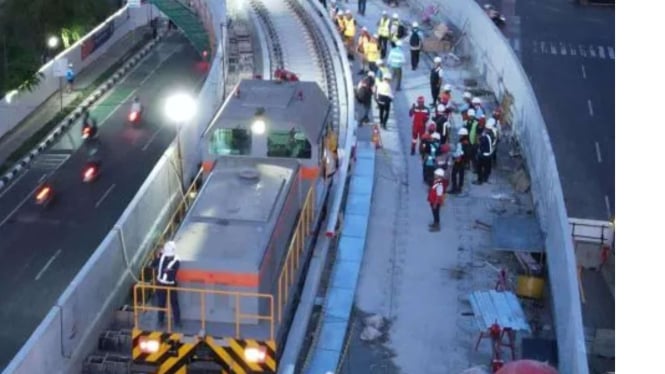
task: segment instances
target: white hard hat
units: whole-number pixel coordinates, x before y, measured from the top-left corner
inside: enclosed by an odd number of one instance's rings
[[[383,10],[382,12],[382,16],[386,16],[387,15],[387,11]]]
[[[487,122],[485,127],[489,129],[494,129],[496,125],[496,120],[494,118],[490,118]]]
[[[478,97],[473,97],[472,102],[472,104],[481,104],[481,99]]]
[[[434,172],[434,176],[439,177],[444,177],[445,175],[444,170],[440,168],[437,168]]]
[[[165,243],[163,250],[163,254],[166,256],[171,256],[175,255],[176,245],[174,241],[169,241]]]
[[[371,36],[375,39],[378,39],[379,37],[377,33],[376,33]]]
[[[397,13],[393,13],[392,18],[397,19],[399,18],[399,15]]]
[[[392,80],[392,75],[390,74],[385,74],[384,76],[383,74],[383,79],[386,80]]]
[[[442,61],[442,59],[441,58],[437,56],[437,57],[434,58],[434,63],[437,64],[441,63]]]
[[[438,132],[434,132],[431,136],[432,139],[440,140],[441,138],[440,134]]]
[[[470,109],[467,111],[467,115],[473,117],[475,117],[476,114],[474,109]]]
[[[384,63],[385,62],[381,59],[378,59],[376,62],[377,65],[383,65]]]
[[[418,22],[413,22],[412,25],[413,29],[414,28],[420,27],[419,26]]]
[[[372,71],[370,71],[366,74],[370,77],[375,77],[375,73]]]
[[[463,97],[465,99],[471,99],[472,96],[470,92],[466,91],[468,92],[464,92]]]
[[[446,108],[445,105],[441,104],[438,104],[437,108],[436,109],[437,112],[444,112]]]
[[[368,31],[368,30],[364,25],[361,29],[361,31]]]
[[[345,14],[350,15],[351,13],[351,11],[347,9],[345,12]]]
[[[458,136],[468,136],[468,130],[466,128],[462,127],[463,128],[460,128],[458,132]]]
[[[452,90],[452,86],[449,84],[445,84],[443,88],[444,91],[448,92]]]
[[[395,44],[397,47],[401,47],[402,46],[402,42],[403,41],[399,40],[395,42]]]
[[[337,13],[337,15],[343,15],[344,14],[342,10],[338,10]]]

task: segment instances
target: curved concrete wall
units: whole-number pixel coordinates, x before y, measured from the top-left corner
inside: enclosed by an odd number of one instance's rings
[[[72,64],[75,72],[79,72],[95,62],[97,58],[105,53],[109,47],[128,33],[137,28],[147,24],[152,16],[161,14],[150,5],[145,5],[139,8],[129,8],[125,6],[72,46],[59,54],[53,59],[65,58]],[[58,91],[60,80],[54,76],[53,67],[53,62],[51,61],[40,68],[39,72],[43,73],[44,77],[39,86],[31,92],[7,93],[0,103],[0,137],[12,130],[32,112],[52,95]],[[96,46],[91,54],[82,53],[83,48],[89,48],[88,42],[103,33],[110,33],[106,41]]]
[[[458,27],[462,27],[466,35],[462,44],[463,54],[471,54],[474,63],[493,92],[501,99],[508,91],[515,99],[511,110],[513,128],[518,138],[527,163],[532,185],[532,192],[542,230],[545,234],[548,265],[554,302],[554,315],[560,362],[559,369],[562,374],[587,374],[588,370],[575,258],[567,212],[564,203],[562,189],[554,155],[545,123],[532,87],[518,59],[504,37],[489,19],[477,3],[469,0],[440,0],[440,13]],[[411,0],[412,6],[422,13],[422,3]]]

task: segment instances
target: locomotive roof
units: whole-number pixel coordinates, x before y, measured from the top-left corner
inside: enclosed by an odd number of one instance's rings
[[[240,82],[237,87],[238,94],[230,94],[220,111],[216,115],[208,129],[226,128],[231,129],[239,127],[249,129],[256,117],[257,111],[263,110],[262,118],[266,123],[267,129],[277,129],[281,131],[289,131],[294,127],[305,134],[312,145],[317,143],[326,125],[325,121],[331,108],[330,102],[317,83],[301,81],[289,82],[252,79],[245,79]]]
[[[178,246],[178,253],[186,267],[219,271],[229,270],[238,271],[256,271],[261,262],[273,229],[286,198],[288,191],[296,176],[299,165],[297,160],[241,157],[221,157],[211,172],[175,238]]]

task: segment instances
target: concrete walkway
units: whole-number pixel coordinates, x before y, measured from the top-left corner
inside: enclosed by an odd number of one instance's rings
[[[490,250],[490,230],[476,227],[476,219],[491,224],[498,215],[524,214],[532,209],[530,195],[516,193],[506,178],[515,169],[507,155],[507,143],[502,144],[499,155],[499,170],[493,169],[489,184],[478,186],[472,185],[475,175],[467,170],[463,195],[449,195],[442,211],[442,231],[430,233],[427,226],[431,221],[431,213],[426,200],[427,188],[422,181],[420,157],[409,155],[411,121],[407,110],[420,94],[430,101],[429,74],[431,58],[423,57],[418,71],[411,71],[408,58],[408,42],[404,42],[407,59],[401,93],[397,92],[387,130],[380,131],[384,148],[377,153],[374,194],[366,250],[356,298],[357,318],[351,330],[351,339],[341,373],[372,373],[455,374],[477,365],[487,366],[490,360],[490,345],[485,340],[477,353],[473,350],[478,334],[467,298],[471,291],[494,289],[500,267],[506,267],[513,282],[518,268],[517,262],[512,254]],[[386,336],[377,343],[368,344],[357,338],[363,327],[362,317],[371,314],[380,314],[389,320]],[[396,12],[409,23],[420,18],[403,7],[391,8],[377,0],[368,3],[366,16],[357,18],[359,23],[374,32],[382,10]],[[454,85],[453,101],[461,102],[465,79],[479,78],[477,74],[463,67],[445,69],[445,82]],[[544,329],[541,337],[553,336],[548,315],[526,304],[527,317],[538,314],[538,322]],[[494,98],[484,97],[486,113],[495,107]],[[370,139],[370,129],[366,127],[359,129],[359,139]],[[456,113],[453,125],[458,128],[462,125],[460,116]],[[356,14],[356,2],[345,5]],[[379,118],[375,108],[374,118]]]
[[[127,57],[128,53],[138,44],[143,44],[143,36],[149,32],[148,27],[141,27],[129,33],[110,47],[106,53],[101,56],[92,64],[78,74],[74,89],[71,93],[65,93],[63,82],[62,107],[66,107],[71,103],[83,92],[92,86],[96,80],[117,62]],[[0,138],[0,165],[4,164],[8,158],[47,123],[57,115],[61,108],[61,96],[59,90],[38,107],[25,119],[12,130]]]

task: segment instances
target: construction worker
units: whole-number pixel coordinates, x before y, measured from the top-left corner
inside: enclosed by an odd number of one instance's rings
[[[470,108],[467,112],[467,119],[465,125],[469,135],[469,142],[471,146],[471,154],[469,154],[472,169],[476,172],[477,170],[477,152],[478,146],[477,142],[479,133],[479,123],[476,117],[475,110]]]
[[[436,130],[441,136],[441,143],[446,144],[449,138],[449,134],[451,126],[448,120],[448,116],[446,112],[446,107],[442,104],[438,104],[435,113],[433,120],[436,125]]]
[[[361,105],[359,106],[362,110],[359,122],[359,127],[366,123],[370,122],[371,106],[373,94],[375,87],[375,74],[370,71],[365,77],[361,79],[356,90],[356,97],[358,101]]]
[[[438,100],[439,95],[444,78],[443,74],[442,59],[438,56],[434,58],[434,65],[430,72],[430,86],[432,98],[432,107],[436,107]]]
[[[337,4],[336,0],[332,0],[329,12],[330,18],[334,21],[332,22],[337,23],[337,17],[340,11],[340,9],[338,5]]]
[[[354,52],[355,50],[354,45],[356,33],[356,22],[350,10],[346,10],[344,20],[343,18],[344,26],[344,30],[343,34],[344,38],[344,43],[346,47],[349,60],[354,60]]]
[[[363,44],[364,56],[367,61],[369,69],[376,74],[378,69],[376,62],[379,60],[379,54],[378,35],[374,34],[371,39]]]
[[[176,248],[176,243],[168,240],[165,244],[160,254],[153,261],[152,266],[156,271],[156,283],[158,287],[155,292],[159,308],[166,308],[167,302],[170,304],[175,324],[179,328],[181,325],[180,312],[177,291],[173,288],[177,286],[177,274],[180,264],[180,258],[175,254]],[[164,320],[165,312],[162,310],[158,312],[158,322],[160,326],[164,326]]]
[[[390,51],[388,55],[387,65],[390,69],[391,74],[396,84],[396,90],[401,91],[402,72],[403,72],[402,68],[405,62],[405,58],[404,53],[402,49],[402,42],[399,40],[397,40],[394,47]]]
[[[470,92],[466,91],[463,95],[463,99],[462,103],[458,106],[458,108],[462,116],[463,121],[467,121],[468,119],[467,114],[468,110],[473,108],[472,103],[471,105],[472,95]]]
[[[457,194],[461,192],[463,188],[466,165],[468,164],[468,156],[470,153],[470,145],[468,139],[468,132],[465,128],[461,128],[458,132],[458,141],[452,154],[453,160],[453,164],[451,176],[452,182],[450,193]]]
[[[411,151],[411,155],[415,155],[416,148],[422,148],[418,146],[419,140],[422,144],[422,137],[426,131],[426,125],[430,116],[430,110],[425,104],[425,99],[423,96],[419,96],[416,103],[412,104],[409,112],[409,116],[412,117],[412,132]]]
[[[372,37],[366,27],[362,27],[361,31],[356,48],[356,52],[358,53],[359,59],[361,62],[361,69],[358,74],[366,74],[368,70],[368,63],[367,59],[365,55],[365,45],[371,41]]]
[[[451,101],[452,97],[451,90],[452,92],[452,87],[450,84],[446,84],[443,86],[443,90],[439,96],[439,102],[447,107]]]
[[[398,34],[400,25],[399,15],[396,13],[394,13],[391,18],[389,26],[390,34],[389,39],[391,47],[392,48],[396,47],[395,46],[395,42],[399,40]]]
[[[492,163],[491,158],[493,150],[492,149],[492,141],[489,129],[485,129],[479,138],[478,143],[477,169],[477,173],[478,179],[472,183],[479,185],[489,181],[488,180],[491,173]]]
[[[411,33],[409,37],[409,42],[411,58],[411,62],[412,70],[414,71],[418,68],[420,53],[423,47],[423,36],[419,29],[418,22],[412,22],[412,29]]]
[[[377,31],[379,44],[380,58],[383,59],[386,57],[387,51],[387,44],[390,37],[390,19],[386,11],[383,11],[381,17],[378,22],[377,26],[379,27]]]
[[[445,196],[445,191],[443,185],[443,179],[445,175],[444,170],[440,169],[436,169],[433,174],[434,178],[433,182],[429,190],[427,200],[430,205],[433,217],[433,222],[429,226],[429,231],[434,232],[440,231],[440,209],[444,202]]]
[[[387,129],[387,122],[389,118],[391,104],[393,100],[393,96],[392,89],[390,84],[392,77],[389,75],[384,75],[380,81],[376,85],[376,100],[378,105],[379,113],[379,118],[382,129]]]
[[[376,62],[377,67],[377,71],[376,73],[377,79],[382,80],[385,75],[391,75],[390,70],[385,64],[384,60],[380,59]]]
[[[365,16],[367,0],[358,0],[358,14],[362,15],[360,16]]]
[[[450,180],[452,159],[451,148],[449,144],[442,144],[440,148],[440,153],[436,157],[436,168],[444,170],[445,174],[443,179],[443,183],[444,191],[447,191]]]
[[[336,14],[335,22],[339,31],[341,36],[343,37],[344,33],[345,23],[344,17],[344,13],[342,10],[338,10]]]
[[[480,98],[478,97],[473,97],[471,103],[471,104],[475,111],[477,116],[480,118],[480,117],[484,117],[484,110],[482,106],[482,102]]]
[[[436,168],[436,159],[439,155],[441,151],[440,134],[434,131],[429,137],[426,142],[426,148],[425,157],[423,163],[423,178],[425,183],[430,186],[432,185],[434,178],[434,171]]]
[[[492,163],[494,167],[496,165],[497,155],[497,145],[499,138],[499,131],[496,125],[497,122],[495,118],[490,118],[487,123],[485,127],[489,132],[492,139]]]

